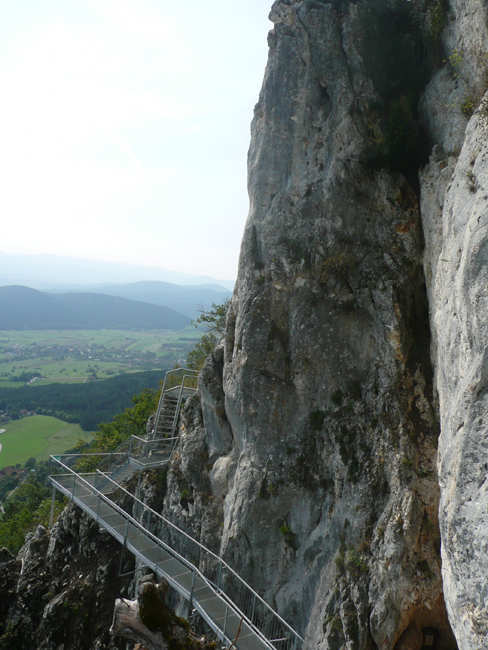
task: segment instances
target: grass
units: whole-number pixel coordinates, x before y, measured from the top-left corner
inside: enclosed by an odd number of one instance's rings
[[[82,343],[106,345],[108,347],[125,349],[135,345],[140,349],[153,350],[165,344],[179,342],[183,340],[198,340],[202,334],[195,328],[190,326],[182,330],[101,330],[0,330],[0,345],[11,344],[23,345],[38,344],[76,345]]]
[[[78,424],[67,423],[54,417],[36,415],[0,424],[0,429],[6,429],[5,433],[0,434],[0,441],[2,448],[0,455],[0,469],[11,465],[22,464],[31,457],[41,460],[47,460],[50,454],[61,453],[71,448],[81,439],[86,441],[91,440],[92,435],[82,430]]]
[[[129,364],[99,361],[66,359],[57,361],[52,359],[36,358],[9,362],[0,362],[0,383],[9,382],[18,385],[26,382],[13,382],[5,377],[28,372],[37,373],[47,379],[39,380],[35,383],[65,382],[71,380],[82,382],[91,377],[94,370],[99,380],[118,374],[123,374],[131,369]]]
[[[153,370],[174,365],[175,359],[185,359],[189,351],[201,337],[201,332],[192,327],[180,331],[160,330],[48,330],[0,331],[0,387],[21,387],[27,382],[15,379],[26,373],[40,376],[36,384],[84,382],[142,370]]]

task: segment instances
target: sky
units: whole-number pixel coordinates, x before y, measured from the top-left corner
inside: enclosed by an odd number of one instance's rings
[[[241,238],[248,210],[246,160],[253,109],[258,97],[267,57],[267,32],[273,27],[267,18],[273,0],[87,0],[24,0],[4,4],[0,24],[0,77],[2,81],[2,101],[0,105],[0,208],[1,220],[0,251],[6,253],[44,253],[148,265],[228,280],[235,279]]]

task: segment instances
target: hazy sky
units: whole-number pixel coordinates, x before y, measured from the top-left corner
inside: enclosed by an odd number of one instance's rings
[[[0,24],[0,77],[3,83],[0,110],[1,221],[0,250],[4,252],[44,253],[142,263],[230,280],[235,276],[240,241],[247,213],[246,158],[253,107],[257,100],[267,56],[266,34],[273,25],[266,19],[273,0],[42,0],[4,3]]]

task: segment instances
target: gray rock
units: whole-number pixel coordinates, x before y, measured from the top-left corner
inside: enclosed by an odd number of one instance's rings
[[[0,566],[0,648],[7,650],[12,648],[29,650],[34,646],[40,650],[55,650],[62,646],[75,650],[96,647],[108,649],[125,648],[125,642],[112,641],[108,635],[115,597],[119,595],[127,581],[118,577],[120,547],[115,541],[98,532],[97,526],[76,508],[70,505],[62,514],[50,533],[41,525],[28,536],[17,557]]]
[[[435,370],[435,385],[438,393],[441,428],[439,443],[439,476],[441,493],[440,526],[442,537],[442,571],[445,597],[451,623],[460,649],[488,648],[488,623],[484,593],[487,573],[485,543],[487,499],[484,490],[486,471],[484,456],[485,381],[486,287],[487,261],[484,256],[488,189],[486,137],[487,129],[487,100],[482,98],[487,85],[487,7],[485,2],[453,2],[445,36],[448,58],[456,60],[456,66],[449,65],[431,82],[424,99],[424,108],[434,135],[439,145],[421,176],[422,217],[426,239],[425,266],[431,315],[432,353]],[[465,111],[467,102],[475,112],[464,132],[469,112]]]
[[[441,248],[437,255],[434,247],[427,249],[436,264],[436,272],[432,280],[432,323],[436,339],[435,357],[437,385],[441,418],[441,433],[439,445],[439,471],[441,491],[440,521],[442,534],[444,590],[451,620],[460,648],[488,648],[488,618],[486,614],[486,577],[488,573],[485,539],[488,528],[488,508],[485,422],[486,418],[488,307],[488,259],[486,253],[488,242],[487,218],[488,194],[488,141],[487,98],[469,122],[464,143],[446,191],[441,218],[442,235]]]
[[[208,510],[197,480],[204,468],[187,442],[192,438],[207,446],[211,494],[217,501],[212,517],[223,517],[217,539],[223,556],[306,637],[305,648],[405,648],[428,624],[439,630],[442,647],[455,648],[443,602],[440,571],[436,458],[438,426],[433,400],[428,313],[422,266],[422,236],[417,194],[401,174],[369,168],[363,163],[369,143],[367,113],[375,95],[358,50],[358,7],[311,1],[277,1],[270,12],[275,27],[269,38],[270,53],[261,96],[255,109],[249,158],[250,212],[243,239],[237,285],[228,315],[222,369],[219,349],[199,380],[206,437],[195,427],[180,448],[166,498],[166,513],[194,531]],[[175,476],[186,476],[196,508],[181,502],[182,489]],[[198,531],[203,541],[214,545],[216,528]]]

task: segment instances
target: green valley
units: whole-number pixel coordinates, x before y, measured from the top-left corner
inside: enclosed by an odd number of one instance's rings
[[[189,351],[201,337],[201,332],[190,326],[183,330],[14,330],[0,331],[0,388],[19,387],[27,384],[72,383],[93,381],[131,372],[156,370],[173,365],[176,361],[185,359]]]
[[[39,415],[35,415],[0,424],[0,430],[5,430],[0,435],[0,468],[25,463],[31,456],[37,460],[47,460],[50,454],[61,453],[67,449],[74,447],[80,440],[87,442],[92,439],[92,434],[82,430],[78,424],[68,423],[54,417]]]

